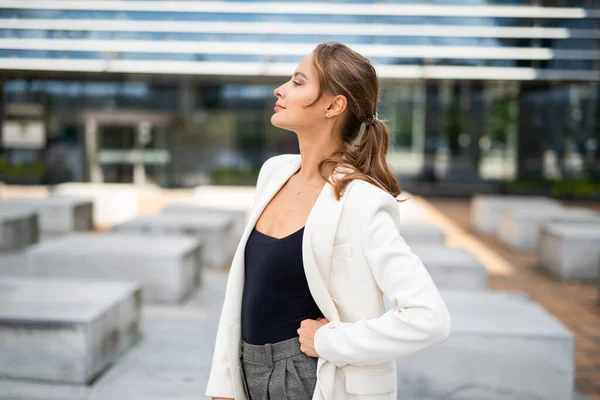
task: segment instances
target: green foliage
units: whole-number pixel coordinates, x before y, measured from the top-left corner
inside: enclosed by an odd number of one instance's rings
[[[580,199],[591,198],[600,198],[600,182],[585,180],[561,180],[525,179],[519,179],[504,183],[504,191],[508,193],[533,193],[542,193],[550,196],[562,198],[576,198]]]
[[[558,197],[589,197],[600,196],[600,183],[588,181],[556,181],[551,183],[551,195]]]
[[[214,184],[225,184],[248,185],[255,185],[258,177],[259,168],[254,168],[246,170],[240,169],[224,168],[209,170],[209,175],[211,179]]]
[[[489,111],[489,117],[486,126],[486,133],[494,143],[506,145],[507,139],[511,126],[516,123],[517,113],[517,105],[515,99],[505,98],[495,102]]]
[[[403,146],[408,147],[412,145],[413,135],[413,119],[412,110],[403,109],[398,111],[398,123],[396,124],[395,135],[396,144],[401,147]]]
[[[17,165],[10,165],[6,160],[0,159],[0,179],[8,179],[31,178],[39,178],[45,176],[47,172],[47,167],[41,163],[37,162],[29,164]]]
[[[457,156],[460,152],[459,136],[468,130],[468,123],[466,118],[460,107],[459,99],[454,98],[446,110],[443,117],[444,131],[448,138],[448,145],[452,155]]]

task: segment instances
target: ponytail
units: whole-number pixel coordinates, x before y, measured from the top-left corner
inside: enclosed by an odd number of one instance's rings
[[[319,163],[319,170],[323,178],[329,181],[334,188],[335,196],[339,200],[347,184],[354,179],[364,180],[391,194],[395,199],[401,192],[400,185],[395,174],[387,164],[386,157],[390,142],[390,131],[386,124],[377,118],[377,113],[371,114],[367,110],[376,110],[379,99],[379,83],[376,70],[369,60],[344,44],[337,42],[326,42],[318,45],[313,52],[313,66],[319,81],[320,88],[318,96],[309,106],[316,103],[324,93],[345,96],[348,102],[348,108],[346,114],[339,125],[339,131],[345,147]],[[325,164],[332,164],[335,170],[340,168],[344,171],[332,182],[322,171]],[[365,127],[360,143],[356,144],[363,122]]]
[[[352,171],[345,174],[332,183],[335,192],[336,200],[340,198],[345,188],[350,181],[357,179],[366,181],[389,193],[395,198],[401,193],[400,184],[395,174],[387,163],[386,156],[389,149],[390,139],[389,129],[383,121],[375,119],[366,125],[360,143],[355,145],[348,145],[341,151],[322,161],[319,166],[320,170],[325,163],[334,163],[338,167],[348,168]]]

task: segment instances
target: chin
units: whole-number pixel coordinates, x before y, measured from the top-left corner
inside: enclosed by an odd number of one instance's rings
[[[282,124],[274,114],[271,118],[271,124],[276,127],[283,128],[281,129],[286,129],[285,124]]]

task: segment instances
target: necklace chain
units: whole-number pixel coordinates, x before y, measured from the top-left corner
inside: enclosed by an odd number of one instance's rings
[[[298,195],[302,193],[311,192],[315,190],[319,189],[319,187],[314,188],[314,189],[303,191],[297,191],[296,188],[295,182],[292,182],[293,184],[294,190],[296,193],[296,195]],[[296,176],[298,175],[294,175],[294,179]],[[293,180],[295,181],[295,179]]]

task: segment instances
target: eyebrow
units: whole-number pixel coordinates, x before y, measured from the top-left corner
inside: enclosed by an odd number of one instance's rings
[[[300,72],[295,72],[293,76],[294,78],[296,75],[300,75],[304,77],[304,79],[308,80],[308,79],[304,73]]]

